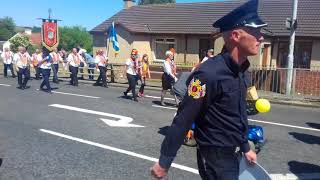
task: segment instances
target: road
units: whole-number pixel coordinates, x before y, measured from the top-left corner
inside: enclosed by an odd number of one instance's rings
[[[31,88],[23,91],[16,88],[16,79],[9,78],[5,79],[0,77],[0,156],[3,161],[0,171],[0,179],[97,179],[124,180],[131,179],[135,180],[150,179],[149,169],[159,156],[160,145],[176,111],[170,104],[174,102],[169,96],[167,108],[158,107],[159,101],[159,92],[147,91],[148,97],[140,98],[138,103],[122,96],[123,88],[115,87],[105,88],[82,84],[76,88],[63,82],[58,85],[53,94],[48,94],[38,90],[40,82],[35,80],[30,81]],[[277,105],[273,104],[271,112],[250,117],[250,124],[255,124],[263,126],[267,140],[266,144],[258,155],[258,161],[271,174],[274,179],[320,179],[320,109]],[[197,175],[196,148],[182,146],[168,175],[168,179],[196,180],[201,178]]]

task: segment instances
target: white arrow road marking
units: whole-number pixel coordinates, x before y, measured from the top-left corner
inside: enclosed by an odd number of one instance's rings
[[[155,99],[161,99],[161,97],[154,96],[148,95],[144,95],[144,97]],[[175,101],[175,99],[173,98],[165,98],[163,99],[168,100]],[[132,95],[132,93],[128,93],[128,95]]]
[[[12,85],[4,84],[0,84],[0,86],[4,86],[9,87]]]
[[[99,118],[108,125],[114,127],[145,127],[143,126],[132,124],[129,123],[133,121],[133,119],[132,118],[124,116],[108,113],[91,110],[70,106],[58,104],[51,104],[50,107],[54,107],[58,108],[65,109],[73,111],[81,112],[90,114],[94,114],[109,117],[114,118],[120,120],[115,120],[105,119]]]
[[[113,151],[124,154],[142,159],[143,159],[154,162],[158,162],[158,159],[144,155],[140,154],[134,152],[121,149],[98,143],[82,139],[74,137],[60,133],[48,130],[42,129],[40,129],[40,131],[45,133],[60,137],[71,140],[76,141],[81,143],[90,145],[101,148]],[[172,164],[171,166],[176,168],[179,169],[190,172],[195,174],[199,174],[197,169],[192,168],[185,166],[173,163]]]
[[[58,94],[68,95],[75,96],[84,97],[96,99],[99,99],[101,97],[91,96],[78,94],[68,93],[56,91],[52,91],[53,93]],[[38,91],[39,91],[39,89],[35,89]]]

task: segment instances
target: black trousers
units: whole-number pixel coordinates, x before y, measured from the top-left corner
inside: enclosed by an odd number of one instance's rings
[[[43,89],[44,86],[46,86],[48,91],[51,91],[51,88],[49,80],[51,69],[41,69],[41,73],[43,78],[43,80],[40,86],[40,89]]]
[[[8,68],[9,68],[12,74],[12,77],[15,77],[15,74],[13,68],[13,64],[12,63],[10,64],[4,64],[4,76],[7,77],[7,72]]]
[[[18,73],[17,71],[18,75],[18,83],[20,87],[26,87],[26,85],[27,83],[30,78],[30,73],[29,68],[19,68]]]
[[[53,76],[53,82],[58,82],[58,76],[59,64],[52,64]]]
[[[98,66],[100,73],[98,78],[96,82],[96,84],[99,84],[101,79],[102,82],[102,85],[107,85],[106,76],[106,67]]]
[[[78,86],[78,76],[77,78],[78,72],[78,67],[76,67],[70,66],[71,75],[71,79],[70,84],[76,86]]]
[[[127,73],[127,77],[129,85],[129,86],[126,91],[127,94],[131,89],[133,97],[135,100],[137,97],[136,93],[135,92],[136,87],[138,78],[137,75],[132,75]]]
[[[197,157],[199,173],[202,179],[205,180],[238,180],[239,172],[239,167],[240,153],[236,152],[235,153],[235,148],[227,148],[207,147],[198,147],[197,152]]]
[[[139,91],[141,94],[144,94],[144,88],[146,85],[146,77],[140,77],[141,85]]]
[[[39,79],[40,78],[41,68],[38,66],[36,66],[34,67],[36,72],[35,75],[36,79]]]

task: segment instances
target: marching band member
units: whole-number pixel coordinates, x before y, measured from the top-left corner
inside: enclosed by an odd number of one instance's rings
[[[26,48],[21,46],[18,49],[18,54],[17,52],[14,56],[15,68],[17,72],[18,76],[18,83],[19,87],[16,87],[23,90],[27,88],[29,88],[29,86],[26,86],[28,81],[30,77],[30,68],[31,58],[28,52],[26,52]]]
[[[53,78],[53,82],[58,84],[59,82],[58,77],[59,63],[62,63],[64,68],[65,66],[65,65],[62,58],[59,53],[58,54],[57,48],[54,48],[52,52],[51,51],[50,55],[52,58],[53,62],[52,62]]]
[[[42,60],[42,54],[40,50],[41,49],[36,49],[35,53],[33,54],[32,55],[32,60],[33,68],[34,68],[36,73],[35,75],[35,79],[38,80],[40,79],[40,75],[41,71],[39,62]]]
[[[75,48],[73,48],[72,51],[73,52],[68,55],[67,65],[68,63],[71,73],[71,78],[70,85],[77,86],[78,86],[78,79],[77,74],[78,76],[78,70],[81,62],[85,63],[82,57],[77,53],[77,49]]]
[[[96,68],[99,69],[100,74],[96,82],[95,84],[94,82],[94,86],[98,86],[100,82],[100,79],[102,82],[102,87],[104,87],[108,88],[107,81],[106,82],[107,65],[108,61],[107,57],[104,56],[103,51],[104,50],[98,50],[97,52],[97,56],[95,58]]]
[[[4,68],[4,77],[7,77],[7,71],[9,67],[10,70],[13,78],[15,78],[16,77],[13,69],[13,58],[14,54],[11,52],[9,48],[4,48],[4,52],[1,55],[2,60],[3,58]]]

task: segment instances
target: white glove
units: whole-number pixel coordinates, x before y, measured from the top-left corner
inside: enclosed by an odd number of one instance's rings
[[[174,79],[176,83],[178,80],[178,78],[176,77]]]
[[[95,69],[98,71],[96,72],[100,72],[99,68]]]

